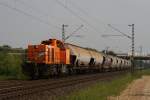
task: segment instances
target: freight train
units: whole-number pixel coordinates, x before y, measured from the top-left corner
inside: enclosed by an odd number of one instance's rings
[[[23,67],[23,69],[24,73],[32,77],[33,78],[41,78],[47,76],[47,77],[52,76],[54,76],[64,74],[72,74],[90,72],[100,72],[109,71],[122,70],[129,69],[131,66],[131,61],[114,56],[108,55],[98,51],[91,49],[85,48],[71,44],[62,42],[62,41],[55,39],[50,39],[48,40],[43,41],[38,45],[28,45],[27,54],[27,59],[24,64]]]

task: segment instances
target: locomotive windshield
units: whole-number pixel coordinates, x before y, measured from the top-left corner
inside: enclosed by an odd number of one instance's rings
[[[52,42],[52,40],[50,39],[48,40],[42,41],[41,44],[50,45]]]
[[[65,48],[63,43],[61,41],[57,41],[57,47],[61,48],[59,49],[64,49]]]

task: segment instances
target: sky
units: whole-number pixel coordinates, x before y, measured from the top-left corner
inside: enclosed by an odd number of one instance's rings
[[[138,53],[141,45],[143,48],[143,53],[150,53],[149,39],[150,35],[150,21],[149,23],[150,15],[150,0],[0,0],[0,45],[7,44],[13,47],[20,47],[27,48],[28,44],[39,44],[42,40],[46,40],[52,38],[61,39],[62,33],[61,35],[62,29],[62,24],[69,25],[65,29],[66,36],[71,34],[82,25],[84,26],[74,34],[83,36],[81,37],[77,37],[73,36],[69,38],[66,42],[67,42],[81,46],[86,47],[94,48],[101,51],[107,48],[116,52],[129,52],[131,47],[131,40],[125,37],[109,37],[105,38],[101,35],[107,34],[116,35],[120,35],[120,33],[114,30],[107,25],[110,24],[114,27],[127,34],[127,35],[131,35],[131,27],[127,26],[130,24],[135,24],[135,48]]]

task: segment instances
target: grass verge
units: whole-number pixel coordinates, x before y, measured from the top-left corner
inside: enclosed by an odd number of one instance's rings
[[[145,70],[137,71],[133,74],[130,74],[130,73],[120,76],[116,78],[110,82],[99,82],[95,84],[97,85],[94,85],[83,90],[81,90],[77,92],[75,92],[68,96],[59,98],[59,100],[106,100],[108,96],[115,96],[119,95],[120,92],[126,88],[128,84],[132,82],[134,80],[139,78],[143,75],[150,75],[150,69]]]

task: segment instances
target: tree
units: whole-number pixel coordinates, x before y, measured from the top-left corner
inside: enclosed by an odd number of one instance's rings
[[[108,54],[108,55],[117,56],[117,55],[114,51],[110,51],[102,50],[102,52]]]
[[[11,49],[11,46],[7,45],[6,45],[1,46],[5,49]]]
[[[110,55],[116,56],[117,54],[113,51],[107,51],[107,54]]]

